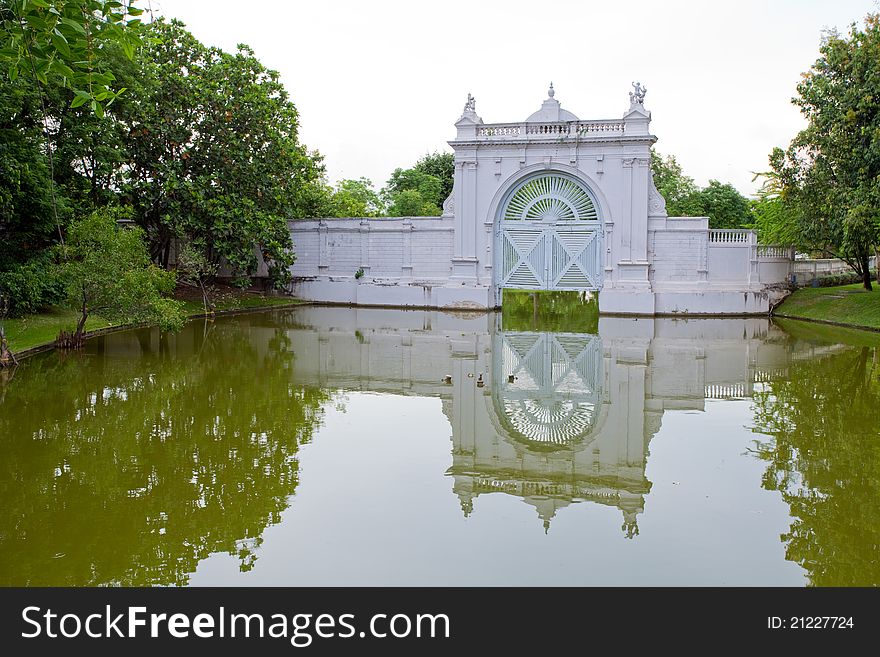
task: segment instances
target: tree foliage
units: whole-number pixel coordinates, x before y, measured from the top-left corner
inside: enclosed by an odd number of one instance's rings
[[[115,76],[102,52],[111,46],[119,47],[131,59],[141,42],[140,33],[142,9],[135,6],[134,0],[6,0],[0,7],[0,64],[5,66],[9,80],[14,82],[21,75],[47,86],[51,83],[59,84],[72,90],[71,107],[86,105],[99,116],[103,116],[105,104],[111,104],[124,89],[117,85]]]
[[[727,229],[736,229],[748,227],[754,221],[749,200],[742,195],[735,187],[728,183],[721,183],[716,180],[710,180],[708,186],[701,189],[696,193],[694,201],[700,208],[701,214],[708,217],[710,228]]]
[[[323,171],[319,156],[309,153],[298,141],[298,114],[276,72],[265,69],[248,47],[241,45],[235,55],[202,45],[177,21],[156,21],[150,25],[139,80],[132,80],[138,102],[120,104],[120,119],[129,127],[125,140],[129,171],[123,188],[127,199],[135,208],[135,220],[148,233],[155,260],[167,264],[172,239],[183,238],[200,242],[213,262],[222,261],[243,280],[255,274],[261,254],[275,283],[285,283],[293,257],[287,219],[313,215],[313,196],[303,188],[319,184]]]
[[[12,82],[0,75],[0,272],[32,257],[51,244],[57,238],[52,203],[50,166],[43,147],[42,113],[38,96],[34,89],[22,79]],[[58,213],[65,218],[67,205],[62,200]]]
[[[317,215],[323,201],[321,157],[298,142],[298,114],[274,71],[266,70],[245,45],[232,54],[204,46],[178,22],[141,24],[133,4],[97,0],[50,0],[30,2],[0,2],[0,36],[3,40],[0,71],[0,286],[29,293],[11,306],[32,309],[53,300],[35,298],[31,292],[51,287],[31,277],[44,252],[63,239],[69,221],[108,206],[130,206],[134,222],[144,229],[153,262],[168,267],[172,241],[198,244],[206,258],[245,285],[265,261],[274,284],[284,284],[294,257],[287,221]],[[27,74],[28,53],[36,54],[38,75]],[[84,46],[70,30],[88,40]]]
[[[665,200],[668,216],[700,216],[702,208],[693,203],[693,197],[698,190],[698,186],[691,177],[684,175],[682,168],[674,156],[670,155],[664,157],[652,148],[650,162],[655,186]]]
[[[741,228],[749,226],[753,220],[749,201],[732,185],[712,179],[706,188],[700,188],[691,177],[684,174],[682,168],[674,156],[663,156],[652,149],[651,156],[651,167],[655,186],[666,201],[666,208],[669,216],[708,216],[710,228]]]
[[[441,187],[438,196],[434,199],[427,199],[434,202],[441,207],[443,203],[449,196],[452,192],[454,180],[454,154],[450,152],[435,152],[424,156],[417,161],[413,168],[425,174],[433,176],[440,181]]]
[[[388,206],[389,216],[440,216],[442,206],[447,197],[451,194],[453,185],[454,157],[452,153],[433,153],[422,157],[413,167],[406,169],[396,168],[382,192],[383,197]]]
[[[788,236],[802,250],[847,261],[862,278],[865,288],[872,289],[868,260],[880,242],[880,16],[873,14],[866,17],[863,30],[854,24],[847,35],[829,31],[820,49],[820,57],[804,75],[793,100],[809,123],[793,140],[786,151],[778,149],[771,153],[771,178],[787,211],[761,221],[767,233]]]
[[[207,257],[203,249],[192,242],[184,246],[177,255],[176,269],[178,281],[193,286],[198,287],[202,296],[204,311],[206,315],[214,312],[214,304],[211,298],[213,292],[212,279],[218,274],[219,266]]]
[[[72,224],[69,229],[66,244],[62,247],[58,275],[64,285],[67,299],[71,306],[81,313],[74,337],[76,343],[80,342],[88,315],[98,313],[110,320],[118,322],[152,322],[165,329],[176,329],[181,327],[185,317],[180,303],[165,297],[174,290],[175,274],[158,268],[150,262],[142,231],[137,228],[123,229],[118,226],[113,212],[100,211]]]
[[[385,205],[369,179],[361,178],[359,179],[344,179],[339,181],[334,189],[327,187],[327,196],[325,209],[321,211],[319,216],[334,217],[375,217],[382,216],[386,210]]]

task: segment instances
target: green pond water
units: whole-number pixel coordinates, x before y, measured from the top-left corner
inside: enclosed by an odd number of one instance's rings
[[[514,300],[503,315],[308,307],[192,322],[175,336],[148,329],[121,332],[91,340],[82,352],[46,354],[28,359],[0,381],[0,585],[880,585],[880,357],[875,336],[761,319],[598,319],[593,308]]]

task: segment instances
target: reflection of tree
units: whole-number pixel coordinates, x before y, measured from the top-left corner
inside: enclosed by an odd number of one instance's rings
[[[200,559],[221,550],[238,556],[242,570],[252,568],[264,528],[278,521],[298,483],[298,447],[309,440],[329,397],[326,392],[293,384],[294,355],[288,351],[289,338],[281,329],[262,329],[268,340],[252,339],[244,322],[218,322],[205,341],[201,325],[193,324],[171,340],[140,332],[140,352],[130,359],[80,354],[31,360],[20,369],[0,408],[0,497],[0,585],[185,584]],[[132,339],[126,346],[137,353],[137,341]]]
[[[580,292],[558,291],[549,291],[503,290],[504,300],[502,308],[502,325],[506,331],[556,331],[598,334],[598,306],[595,297],[588,297]]]
[[[880,383],[876,361],[878,352],[868,347],[850,349],[826,357],[791,363],[788,376],[769,383],[766,391],[755,396],[756,430],[772,438],[757,444],[759,455],[769,463],[763,484],[766,489],[780,491],[790,508],[793,519],[789,532],[782,536],[787,546],[787,558],[798,563],[807,570],[811,583],[818,586],[859,585],[880,585],[880,435],[876,422],[880,399]]]

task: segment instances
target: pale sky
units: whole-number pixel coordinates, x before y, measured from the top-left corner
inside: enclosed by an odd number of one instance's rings
[[[823,28],[844,30],[878,7],[875,0],[742,0],[725,2],[550,0],[534,2],[507,1],[325,0],[319,1],[243,0],[141,0],[159,13],[182,20],[200,41],[232,51],[238,42],[250,45],[264,64],[278,71],[300,113],[302,142],[324,154],[329,179],[368,177],[379,189],[397,166],[408,167],[428,151],[447,150],[468,93],[475,96],[477,112],[486,123],[522,121],[542,103],[551,80],[563,107],[583,119],[619,118],[627,108],[631,81],[640,81],[648,88],[645,105],[652,113],[651,128],[661,154],[675,154],[687,174],[703,186],[712,178],[732,183],[747,195],[753,193],[752,172],[766,169],[768,152],[775,146],[785,146],[804,124],[797,109],[790,102],[800,76],[817,58]]]

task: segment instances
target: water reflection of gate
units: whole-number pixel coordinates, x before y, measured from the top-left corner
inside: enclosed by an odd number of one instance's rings
[[[496,334],[493,350],[494,386],[493,397],[499,417],[517,438],[548,448],[569,446],[588,435],[595,424],[601,399],[602,363],[601,341],[598,336],[585,334],[543,333],[521,332]]]

